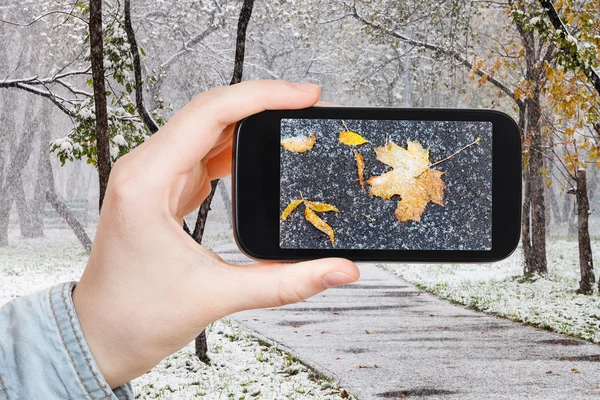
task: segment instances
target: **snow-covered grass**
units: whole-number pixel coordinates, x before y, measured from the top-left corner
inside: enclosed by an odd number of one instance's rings
[[[312,371],[290,355],[253,337],[246,329],[227,320],[221,320],[210,326],[208,337],[211,365],[204,365],[194,355],[193,343],[164,360],[151,371],[133,382],[137,399],[324,399],[334,399],[349,398],[347,392],[338,390],[335,382]],[[51,286],[61,282],[79,279],[88,257],[69,229],[45,229],[46,237],[37,239],[20,239],[18,230],[11,230],[8,247],[0,248],[0,306],[13,299]],[[211,243],[218,244],[226,238],[217,232],[209,238]]]
[[[210,365],[200,362],[194,354],[194,348],[192,344],[164,360],[150,372],[133,382],[137,399],[193,399],[197,398],[216,399],[333,399],[348,398],[348,394],[337,389],[334,381],[312,371],[293,357],[277,348],[260,342],[242,327],[228,320],[222,320],[214,323],[208,331]]]
[[[596,294],[589,296],[577,294],[579,271],[577,242],[575,238],[551,238],[547,244],[549,273],[547,277],[522,278],[523,270],[522,256],[520,248],[510,257],[500,262],[491,264],[448,264],[426,265],[386,264],[385,268],[426,290],[454,302],[492,314],[595,342],[600,344],[600,297],[596,287]],[[592,241],[596,277],[600,277],[600,240],[596,239]]]

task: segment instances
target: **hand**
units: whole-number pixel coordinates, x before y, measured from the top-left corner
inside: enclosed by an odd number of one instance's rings
[[[185,346],[213,321],[232,313],[247,309],[279,306],[301,301],[330,287],[350,283],[358,279],[359,271],[352,262],[342,259],[324,259],[293,264],[259,263],[241,266],[230,265],[214,253],[196,243],[182,228],[183,217],[197,208],[210,192],[210,180],[230,175],[231,167],[233,126],[238,120],[267,109],[298,109],[314,105],[319,100],[320,90],[317,85],[288,83],[283,81],[254,81],[215,89],[198,95],[157,133],[114,165],[101,212],[92,252],[82,277],[73,294],[74,303],[86,339],[96,362],[108,384],[113,388],[147,372],[164,358]]]

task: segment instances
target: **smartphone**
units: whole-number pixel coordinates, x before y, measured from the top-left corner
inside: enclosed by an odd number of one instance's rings
[[[511,254],[519,243],[521,214],[521,139],[517,124],[507,114],[490,110],[313,107],[299,110],[265,111],[240,121],[234,131],[232,184],[234,236],[240,250],[250,257],[259,260],[293,261],[326,257],[341,257],[358,261],[448,262],[488,262],[500,260]]]

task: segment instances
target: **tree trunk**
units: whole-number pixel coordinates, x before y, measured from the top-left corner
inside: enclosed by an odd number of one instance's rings
[[[210,360],[208,356],[207,357],[208,347],[206,334],[206,330],[204,330],[195,338],[195,353],[201,362],[204,362],[205,364],[209,364]]]
[[[531,142],[530,149],[528,173],[530,199],[531,203],[529,216],[531,233],[530,238],[530,248],[529,257],[525,259],[525,270],[526,274],[530,274],[547,275],[546,244],[546,225],[545,188],[543,177],[541,171],[544,165],[543,141],[540,124],[541,116],[541,112],[539,100],[539,92],[536,92],[531,99],[526,100],[528,103],[527,122],[529,134],[529,138]]]
[[[589,201],[587,189],[586,169],[579,169],[576,173],[575,179],[576,181],[576,189],[575,193],[577,204],[578,235],[579,258],[581,279],[579,283],[578,293],[587,294],[592,294],[594,289],[595,280],[591,244],[589,230]]]
[[[530,217],[531,209],[530,180],[528,171],[529,167],[528,163],[524,163],[523,176],[523,198],[522,209],[521,232],[522,230],[521,238],[524,260],[529,260],[531,257],[531,215]],[[525,104],[519,106],[519,117],[518,124],[520,131],[522,142],[527,144],[526,137],[527,109]],[[525,261],[524,275],[528,275],[527,263]]]
[[[21,181],[22,177],[22,172],[28,162],[32,149],[34,129],[25,129],[18,145],[14,151],[11,151],[12,157],[8,166],[5,179],[0,191],[0,246],[8,246],[8,227],[10,211],[14,200],[15,187],[17,187]],[[7,124],[14,132],[14,120],[8,120]]]
[[[48,151],[47,141],[42,138],[40,153],[40,157],[38,164],[37,176],[33,200],[31,204],[30,211],[31,223],[30,227],[31,231],[31,237],[44,237],[43,227],[44,229],[44,208],[46,200],[45,194],[47,190],[47,184],[46,175],[44,172],[43,153]]]
[[[31,237],[43,237],[44,217],[44,207],[46,202],[47,178],[45,160],[48,156],[49,150],[49,143],[51,135],[50,107],[50,102],[42,102],[42,135],[40,139],[40,144],[38,162],[36,184],[35,184],[33,200],[30,207],[31,225],[30,224],[31,233]]]
[[[46,169],[47,183],[48,181],[46,196],[47,201],[51,204],[60,216],[65,219],[65,220],[76,236],[84,248],[86,252],[90,252],[92,247],[92,243],[83,226],[77,219],[66,204],[60,200],[56,192],[52,168],[49,156],[47,153],[44,158]]]
[[[206,225],[208,214],[211,208],[211,204],[216,190],[217,185],[219,181],[218,179],[211,181],[211,191],[207,197],[200,206],[196,222],[192,236],[197,243],[201,244]]]
[[[96,121],[97,166],[99,175],[99,209],[101,209],[103,201],[106,191],[111,168],[110,146],[108,132],[108,120],[104,70],[103,59],[104,51],[103,47],[102,6],[102,0],[90,0],[89,21],[90,43],[90,56],[92,75]]]
[[[229,195],[229,193],[225,184],[225,181],[221,180],[219,183],[221,197],[223,201],[230,228],[232,228],[232,206],[231,199]]]
[[[18,216],[20,229],[22,238],[31,238],[31,217],[27,201],[22,179],[20,175],[13,184],[12,188],[14,201],[17,209]]]
[[[247,28],[251,17],[253,8],[254,0],[244,0],[240,13],[238,22],[236,42],[236,49],[234,61],[234,68],[230,85],[241,82],[243,71],[245,53],[246,35]],[[208,214],[212,200],[214,196],[219,179],[211,181],[211,192],[201,205],[194,230],[192,235],[196,242],[201,244]],[[205,330],[196,339],[195,343],[196,347],[196,355],[202,361],[208,360],[206,355],[208,350]]]

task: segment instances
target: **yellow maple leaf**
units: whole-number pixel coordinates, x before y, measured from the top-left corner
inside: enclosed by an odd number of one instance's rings
[[[333,229],[327,223],[317,216],[317,215],[308,205],[305,209],[305,216],[306,220],[312,224],[316,228],[320,231],[326,234],[329,238],[332,245],[334,245],[335,235]]]
[[[343,144],[350,146],[356,146],[361,145],[368,142],[367,140],[362,137],[362,136],[355,132],[349,131],[341,131],[339,137],[339,141]]]
[[[384,146],[376,148],[377,159],[383,163],[392,167],[392,170],[381,175],[371,178],[367,181],[371,186],[370,195],[388,199],[395,195],[400,195],[401,199],[398,204],[395,214],[398,221],[402,223],[411,220],[419,221],[429,201],[444,207],[444,192],[445,185],[441,178],[444,172],[430,169],[429,151],[424,149],[420,143],[408,141],[406,150],[392,142]]]
[[[288,138],[281,141],[281,145],[287,150],[291,152],[297,152],[299,153],[312,150],[313,147],[316,142],[316,137],[314,133],[312,133],[307,137],[300,136]]]

